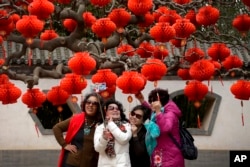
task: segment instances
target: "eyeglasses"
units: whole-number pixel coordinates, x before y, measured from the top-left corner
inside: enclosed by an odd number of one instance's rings
[[[93,101],[87,100],[86,103],[88,105],[92,104],[93,106],[97,106],[99,103],[95,101]]]
[[[139,114],[136,114],[136,113],[132,111],[131,114],[131,116],[136,116],[137,119],[141,119],[143,116]]]
[[[119,110],[119,108],[114,106],[108,106],[107,110]]]

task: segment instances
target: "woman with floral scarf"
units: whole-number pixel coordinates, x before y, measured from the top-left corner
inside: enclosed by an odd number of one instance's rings
[[[131,167],[129,152],[129,142],[132,136],[131,126],[128,121],[123,111],[123,107],[121,103],[115,100],[110,99],[106,102],[104,106],[104,115],[105,121],[97,127],[94,136],[94,147],[97,152],[99,152],[98,167]]]

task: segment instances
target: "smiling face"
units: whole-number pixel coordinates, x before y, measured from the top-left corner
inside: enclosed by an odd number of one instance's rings
[[[129,115],[129,119],[130,123],[135,125],[139,127],[140,126],[143,124],[143,111],[140,109],[136,109],[138,110],[131,111]]]
[[[120,113],[120,111],[117,104],[110,103],[112,104],[109,104],[106,110],[106,117],[111,118],[112,117],[114,119],[120,119],[121,118]]]
[[[87,115],[92,116],[96,115],[98,106],[99,105],[97,97],[93,96],[91,96],[86,100],[85,107],[85,111]]]

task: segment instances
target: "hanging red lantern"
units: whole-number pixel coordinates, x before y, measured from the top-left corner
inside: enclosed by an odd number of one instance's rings
[[[66,19],[64,20],[63,21],[63,25],[66,29],[67,31],[72,32],[74,31],[77,25],[77,22],[75,20],[71,19]]]
[[[203,99],[206,95],[208,93],[208,89],[207,85],[206,85],[201,82],[196,80],[191,80],[193,81],[189,81],[187,85],[185,86],[184,91],[185,96],[187,96],[189,101],[199,101]]]
[[[150,42],[142,42],[137,49],[136,52],[141,58],[148,58],[152,56],[154,51],[154,47],[155,48]]]
[[[167,10],[164,14],[159,17],[159,22],[165,22],[170,23],[168,24],[172,26],[176,21],[177,20],[183,18],[175,11],[177,10]]]
[[[52,87],[52,89],[47,92],[47,100],[51,102],[54,106],[65,104],[70,95],[69,95],[67,91],[66,91],[62,88],[59,86],[54,86],[56,87]]]
[[[6,83],[2,85],[0,85],[0,101],[2,101],[2,104],[9,104],[16,103],[18,98],[20,97],[22,92],[21,91],[20,89],[13,84],[9,82],[10,83]]]
[[[201,26],[197,23],[196,18],[196,14],[195,10],[191,10],[193,9],[189,10],[186,14],[184,18],[190,20],[190,22],[194,24],[196,27],[199,26]]]
[[[116,84],[116,80],[118,77],[115,73],[110,70],[112,69],[100,69],[97,71],[98,72],[94,74],[91,79],[93,83],[105,83],[107,87],[111,87]]]
[[[8,83],[9,83],[9,79],[7,75],[5,74],[0,74],[0,85],[2,85]]]
[[[174,0],[175,3],[182,5],[190,3],[192,0]]]
[[[127,26],[127,25],[129,22],[131,18],[131,14],[128,12],[123,8],[116,8],[118,9],[114,9],[109,13],[108,18],[110,18],[110,20],[114,22],[116,25],[118,32],[121,32],[119,33],[123,32],[124,27]]]
[[[17,14],[15,13],[11,15],[12,19],[14,24],[16,24],[17,21],[20,20],[20,16]]]
[[[232,56],[228,56],[222,63],[222,66],[227,70],[229,70],[233,68],[242,68],[243,64],[243,61],[236,55],[230,55]]]
[[[44,20],[50,17],[50,16],[54,11],[54,4],[47,0],[33,0],[33,2],[28,5],[28,10],[31,15],[36,15],[38,19],[43,20]]]
[[[155,81],[160,80],[165,74],[166,76],[167,71],[167,67],[166,66],[161,60],[157,59],[148,59],[144,65],[142,66],[141,71],[142,75],[144,75],[145,76],[147,80],[151,81]]]
[[[67,93],[71,95],[74,94],[81,94],[82,90],[86,88],[87,86],[87,80],[81,76],[73,73],[69,73],[71,74],[66,74],[64,78],[60,81],[60,87],[66,91],[69,92]]]
[[[231,51],[230,50],[226,45],[227,44],[221,43],[215,43],[211,45],[207,50],[208,57],[209,55],[212,59],[212,60],[216,61],[220,61],[221,62],[225,60],[228,56],[230,56]]]
[[[95,59],[90,56],[89,52],[85,51],[86,52],[78,52],[74,54],[72,58],[69,59],[68,64],[69,68],[73,71],[73,73],[80,75],[86,75],[90,74],[91,71],[95,69],[96,65],[96,63]]]
[[[22,102],[28,106],[28,108],[32,108],[34,109],[42,106],[43,103],[46,99],[46,94],[42,92],[38,89],[36,88],[32,88],[34,89],[28,89],[22,96]]]
[[[82,16],[83,16],[84,23],[86,27],[91,27],[94,23],[96,21],[96,17],[90,12],[84,12]]]
[[[34,15],[28,15],[30,16],[25,15],[21,17],[23,18],[21,19],[16,23],[16,27],[17,31],[19,31],[25,38],[32,39],[38,35],[43,29],[44,25],[44,22],[43,22],[36,18],[38,17]]]
[[[213,76],[215,72],[215,68],[213,64],[208,60],[199,60],[195,62],[191,65],[189,72],[190,76],[194,79],[199,81],[210,80],[212,76]]]
[[[117,47],[117,53],[121,55],[125,55],[130,56],[128,57],[134,56],[134,52],[135,50],[131,45],[127,44],[121,44],[121,45]]]
[[[189,48],[185,53],[184,59],[190,63],[191,64],[199,60],[203,59],[205,55],[204,51],[199,48],[195,47],[193,48]]]
[[[143,15],[147,13],[149,11],[150,11],[153,6],[153,1],[151,0],[128,0],[127,7],[128,5],[129,10],[130,10],[136,15]]]
[[[233,84],[230,89],[231,93],[235,96],[235,98],[242,100],[249,100],[250,96],[250,82],[246,80],[240,79],[241,80],[237,80],[236,83]]]
[[[154,16],[149,12],[147,12],[144,16],[144,20],[143,21],[138,23],[138,27],[142,30],[141,31],[143,30],[144,32],[144,29],[151,26],[154,22]]]
[[[242,36],[246,36],[246,35],[250,28],[250,18],[248,14],[243,14],[236,16],[236,18],[234,18],[232,23],[233,27],[237,29],[240,32]]]
[[[163,42],[161,43],[167,42],[175,37],[176,33],[174,28],[173,27],[168,24],[170,23],[162,22],[158,22],[160,23],[155,23],[157,24],[150,29],[150,34],[152,37],[153,38],[158,42]]]
[[[91,3],[96,6],[103,7],[107,5],[112,1],[110,0],[90,0]]]
[[[196,16],[196,20],[198,24],[206,26],[214,25],[218,20],[220,15],[220,11],[216,8],[211,6],[212,5],[207,5],[209,6],[204,6],[199,9],[197,14]]]
[[[41,32],[40,39],[43,40],[50,40],[58,37],[58,34],[53,30],[45,30],[42,34]]]
[[[166,57],[167,57],[169,53],[168,52],[168,51],[164,45],[157,45],[157,47],[156,45],[153,53],[153,57],[156,59],[158,59],[162,60]]]
[[[165,6],[159,6],[153,13],[154,18],[155,22],[158,22],[160,17],[161,16],[165,14],[166,14],[169,9]]]
[[[117,28],[114,22],[109,19],[111,18],[103,18],[99,19],[93,24],[91,28],[94,33],[99,37],[102,38],[103,43],[106,43],[106,38],[108,38],[116,29]]]
[[[192,78],[189,73],[189,69],[180,68],[179,70],[178,68],[177,74],[180,78],[184,80],[188,80],[192,79]]]
[[[187,19],[177,19],[175,23],[172,25],[176,32],[176,38],[180,38],[184,39],[189,38],[191,34],[192,34],[196,31],[196,27]]]
[[[116,83],[117,87],[121,89],[123,94],[136,94],[140,92],[140,91],[144,89],[146,83],[144,77],[142,77],[142,75],[135,71],[124,71],[121,76],[117,78]]]

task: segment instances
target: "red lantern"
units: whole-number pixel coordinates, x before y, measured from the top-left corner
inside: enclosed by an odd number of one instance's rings
[[[112,69],[100,69],[97,71],[98,72],[94,74],[91,79],[93,83],[106,83],[107,88],[108,87],[111,87],[116,84],[116,80],[118,77],[115,73],[110,70]]]
[[[5,74],[0,74],[0,85],[2,85],[8,83],[9,83],[9,79],[7,75]]]
[[[250,18],[248,14],[243,14],[239,15],[235,18],[234,19],[232,23],[233,27],[234,27],[244,36],[246,35],[250,28]]]
[[[210,80],[212,76],[213,76],[215,72],[215,68],[213,64],[208,60],[199,60],[195,62],[194,62],[191,66],[189,71],[190,75],[193,79],[195,79],[199,81],[208,80]]]
[[[130,10],[136,15],[143,15],[147,13],[149,11],[150,11],[153,6],[153,1],[151,0],[128,0],[128,4],[127,5],[129,9]]]
[[[116,29],[116,26],[114,22],[109,19],[111,18],[102,18],[100,19],[99,19],[93,24],[91,28],[92,30],[98,37],[102,38],[102,39],[104,43],[106,42],[106,38],[110,36]]]
[[[124,44],[120,45],[117,49],[117,53],[119,54],[126,55],[130,57],[134,55],[134,50],[135,50],[131,45],[127,44]]]
[[[233,68],[241,68],[243,65],[243,61],[236,55],[230,55],[232,56],[228,56],[222,63],[222,66],[227,70],[229,70]]]
[[[90,12],[84,12],[82,16],[83,16],[84,23],[86,27],[91,27],[94,23],[96,21],[96,17]]]
[[[176,33],[174,28],[173,27],[168,24],[170,23],[162,22],[158,22],[160,23],[155,23],[157,24],[150,29],[150,34],[152,37],[153,38],[158,42],[163,42],[161,43],[167,42],[175,37]]]
[[[139,28],[144,30],[144,28],[146,28],[150,26],[154,23],[154,16],[149,12],[147,12],[144,16],[144,21],[143,22],[139,22],[138,24]]]
[[[142,42],[137,49],[136,52],[141,58],[148,58],[152,56],[154,51],[154,46],[149,42]]]
[[[43,40],[50,40],[55,38],[59,36],[58,35],[54,30],[45,30],[42,34],[41,32],[40,39]]]
[[[177,74],[180,78],[184,80],[188,80],[192,79],[192,78],[189,73],[189,69],[184,69],[180,68],[179,70],[178,68]]]
[[[42,92],[38,89],[36,88],[32,88],[34,89],[28,89],[27,92],[22,95],[22,102],[28,106],[28,108],[32,108],[34,109],[38,107],[41,107],[43,103],[46,99],[46,94]]]
[[[182,17],[175,11],[177,10],[167,10],[164,14],[159,17],[159,22],[166,22],[170,24],[168,25],[173,25],[176,21],[177,19],[181,19]]]
[[[142,75],[135,71],[124,71],[122,75],[116,80],[116,83],[117,87],[121,89],[123,94],[136,94],[140,92],[140,91],[144,89],[146,83],[144,77]]]
[[[145,76],[147,80],[151,81],[155,81],[160,80],[165,74],[166,76],[167,71],[167,67],[166,66],[161,60],[157,59],[148,59],[144,65],[143,65],[141,69],[141,73]]]
[[[166,14],[169,9],[165,6],[159,6],[158,9],[156,9],[153,13],[154,19],[157,23],[159,20],[160,16],[164,15],[165,14]]]
[[[71,32],[74,31],[77,25],[77,22],[75,20],[71,19],[65,19],[63,22],[63,24],[67,31]]]
[[[213,7],[209,5],[208,6],[204,6],[199,9],[197,14],[196,16],[196,20],[198,24],[206,26],[214,25],[217,21],[218,20],[220,15],[220,11],[216,8]]]
[[[168,51],[164,45],[158,45],[157,47],[156,45],[154,50],[153,57],[156,59],[164,60],[163,59],[168,56],[169,52],[168,54]]]
[[[81,91],[87,87],[87,80],[81,76],[76,74],[70,73],[72,74],[66,74],[64,78],[61,80],[60,85],[61,88],[68,92],[68,94],[72,95],[73,94],[81,94]]]
[[[86,52],[78,52],[74,54],[72,58],[68,61],[68,65],[69,67],[73,72],[74,73],[80,75],[86,75],[90,74],[91,71],[96,67],[96,63],[95,59],[91,57],[89,53],[85,51]]]
[[[0,85],[0,101],[2,101],[2,104],[9,104],[16,103],[18,98],[20,97],[22,92],[21,91],[20,89],[13,84],[11,83],[5,83],[7,84]]]
[[[195,26],[199,26],[199,25],[196,20],[196,14],[195,10],[189,10],[185,16],[184,18],[190,20],[190,22],[194,24]]]
[[[185,59],[186,60],[191,64],[197,61],[198,60],[199,60],[203,59],[205,55],[204,51],[199,48],[195,47],[193,48],[189,48],[186,52],[184,57]]]
[[[118,9],[113,9],[108,16],[108,18],[115,23],[118,30],[119,32],[119,29],[123,29],[129,22],[131,18],[131,14],[128,12],[123,8],[116,8]]]
[[[90,0],[90,2],[94,5],[101,7],[103,7],[107,5],[112,1],[110,0]]]
[[[67,91],[66,91],[62,88],[59,86],[54,86],[56,87],[52,87],[52,89],[47,92],[47,100],[51,102],[54,106],[65,104],[70,95],[69,95]]]
[[[250,83],[249,81],[240,79],[241,80],[239,80],[231,86],[230,90],[231,92],[235,97],[236,98],[242,100],[249,100],[250,96]]]
[[[196,27],[187,19],[177,19],[175,23],[172,25],[176,32],[176,38],[189,38],[190,35],[196,31]]]
[[[208,89],[207,85],[206,85],[199,81],[195,80],[191,81],[190,80],[186,86],[185,85],[184,92],[185,96],[187,96],[189,101],[199,101],[203,99],[206,95],[208,93]]]
[[[230,50],[226,45],[227,44],[221,43],[215,43],[210,46],[212,47],[209,47],[207,51],[208,55],[212,58],[212,60],[216,61],[220,61],[221,62],[225,60],[228,56],[230,56],[231,51]]]
[[[32,15],[36,15],[38,19],[44,20],[50,17],[50,16],[54,11],[54,7],[53,3],[49,2],[51,1],[45,0],[33,0],[33,2],[29,4],[28,9],[29,13]]]
[[[33,15],[28,15],[30,16],[24,15],[16,24],[16,29],[26,38],[33,38],[35,37],[43,30],[44,24],[45,23],[38,19],[37,20],[37,16]]]

